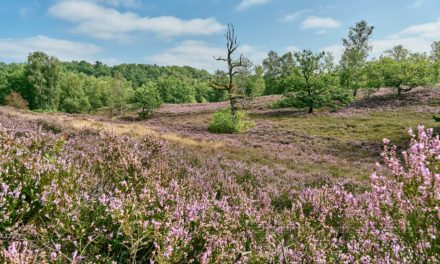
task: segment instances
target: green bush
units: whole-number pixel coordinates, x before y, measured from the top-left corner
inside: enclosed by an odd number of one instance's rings
[[[230,109],[223,109],[213,114],[213,118],[209,124],[208,129],[211,133],[237,133],[244,132],[245,130],[253,125],[253,122],[249,121],[246,113],[242,111],[238,111],[235,116],[231,113]]]

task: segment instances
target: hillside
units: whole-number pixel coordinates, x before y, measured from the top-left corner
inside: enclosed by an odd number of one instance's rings
[[[226,160],[245,163],[251,166],[261,166],[269,169],[281,178],[285,178],[285,182],[282,186],[287,190],[308,181],[325,183],[345,181],[354,182],[366,180],[372,172],[382,150],[382,138],[388,138],[395,144],[404,147],[410,138],[405,134],[408,128],[415,128],[420,124],[430,127],[439,127],[432,117],[440,111],[440,88],[415,90],[396,100],[395,96],[382,91],[354,102],[351,106],[334,112],[322,111],[309,116],[303,110],[281,109],[270,109],[270,105],[278,100],[280,96],[260,96],[250,103],[248,111],[255,124],[247,133],[228,135],[214,134],[207,132],[207,125],[213,112],[228,106],[228,102],[178,105],[166,104],[149,119],[145,121],[138,121],[135,113],[118,117],[108,118],[101,116],[59,114],[35,114],[31,112],[18,112],[4,107],[2,111],[33,119],[40,119],[76,128],[91,128],[139,137],[147,135],[155,135],[170,142],[174,147],[189,149],[196,155],[220,156]]]

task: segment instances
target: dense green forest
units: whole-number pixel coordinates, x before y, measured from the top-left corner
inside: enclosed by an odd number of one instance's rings
[[[63,62],[42,52],[34,52],[28,56],[28,63],[14,63],[10,64],[0,63],[0,103],[16,106],[27,107],[34,110],[61,111],[72,113],[85,113],[92,112],[98,109],[107,108],[121,112],[127,109],[135,97],[135,92],[139,87],[153,83],[160,95],[160,101],[166,103],[218,102],[225,99],[225,93],[213,89],[209,85],[210,74],[204,70],[199,70],[189,67],[163,67],[155,65],[129,64],[124,64],[111,67],[99,62],[93,64],[83,61]]]

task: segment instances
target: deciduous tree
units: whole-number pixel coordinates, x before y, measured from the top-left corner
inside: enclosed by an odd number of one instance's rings
[[[374,28],[373,26],[369,26],[367,22],[362,20],[349,29],[348,37],[343,39],[344,51],[340,62],[342,67],[341,83],[344,87],[353,91],[353,96],[356,96],[358,89],[364,85],[362,73],[366,63],[366,60],[372,48],[370,45],[369,40],[373,32]]]

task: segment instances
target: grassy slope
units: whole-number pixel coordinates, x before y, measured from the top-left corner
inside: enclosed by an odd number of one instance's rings
[[[167,105],[150,120],[140,122],[126,121],[128,117],[117,119],[111,119],[93,116],[56,114],[39,114],[23,112],[17,114],[32,118],[52,119],[59,122],[68,123],[75,127],[90,127],[111,130],[117,133],[138,136],[152,135],[167,139],[174,147],[188,150],[199,157],[218,156],[225,160],[246,162],[258,166],[267,167],[286,182],[291,183],[287,190],[299,182],[317,185],[342,179],[355,182],[364,182],[375,168],[374,163],[379,160],[383,138],[389,138],[392,142],[401,146],[407,142],[406,129],[415,128],[420,124],[430,127],[439,126],[432,119],[433,114],[439,112],[439,89],[416,91],[396,100],[393,96],[383,95],[364,99],[357,102],[350,107],[333,113],[323,111],[313,115],[305,115],[302,111],[282,110],[269,110],[268,105],[279,97],[262,97],[252,103],[249,111],[256,124],[249,132],[237,135],[215,135],[207,133],[207,123],[212,112],[228,105],[224,103],[187,105],[179,106]],[[2,110],[17,113],[9,109]]]

